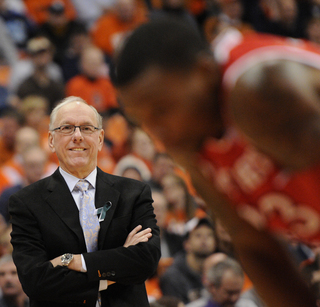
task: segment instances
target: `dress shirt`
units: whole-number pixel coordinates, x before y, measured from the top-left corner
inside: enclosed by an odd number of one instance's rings
[[[81,192],[79,191],[73,191],[75,186],[80,179],[70,174],[65,171],[60,167],[59,166],[59,170],[65,181],[73,197],[78,208],[79,210],[80,206],[80,202]],[[83,179],[88,181],[91,185],[93,188],[88,188],[88,193],[90,193],[93,198],[94,201],[95,199],[95,191],[97,172],[97,168],[95,168],[87,177]],[[108,286],[108,281],[106,280],[101,280],[100,283],[99,287],[99,291],[106,290]],[[82,272],[87,272],[86,264],[83,255],[81,255],[82,265]]]

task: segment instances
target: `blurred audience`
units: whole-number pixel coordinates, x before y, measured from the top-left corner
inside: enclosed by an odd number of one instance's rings
[[[48,39],[44,37],[37,37],[29,40],[27,44],[26,56],[14,64],[10,73],[10,77],[8,82],[9,92],[12,94],[16,94],[17,90],[21,83],[34,74],[36,69],[39,69],[38,66],[42,67],[50,78],[51,79],[57,82],[62,82],[63,80],[61,68],[57,64],[53,62],[53,49],[54,47]],[[13,105],[17,106],[17,103],[13,103]],[[36,93],[34,94],[38,95],[41,93]]]
[[[169,231],[179,234],[183,234],[185,229],[185,223],[196,215],[197,205],[192,195],[189,193],[188,188],[184,180],[179,176],[173,173],[164,176],[161,181],[163,192],[169,204],[167,218],[167,226]]]
[[[175,255],[173,262],[160,277],[160,287],[163,295],[168,295],[176,297],[182,300],[186,304],[199,298],[204,287],[202,283],[202,272],[205,259],[215,251],[216,247],[216,242],[215,238],[214,227],[210,220],[204,218],[200,219],[195,218],[189,222],[184,243],[184,251]]]
[[[108,10],[105,14],[98,19],[92,28],[92,36],[94,44],[103,50],[106,55],[112,58],[115,52],[121,45],[126,36],[130,34],[131,31],[144,22],[147,21],[147,13],[146,8],[138,4],[137,0],[115,0],[112,9]]]
[[[49,111],[51,111],[55,104],[59,101],[65,97],[63,82],[58,81],[52,77],[49,71],[49,66],[52,60],[52,45],[46,38],[42,37],[38,37],[29,41],[27,48],[31,58],[33,69],[32,74],[28,77],[18,86],[16,93],[20,100],[30,95],[37,95],[45,97],[49,102]]]
[[[22,124],[22,118],[18,111],[12,108],[6,108],[0,115],[0,149],[1,147],[0,154],[0,167],[7,161],[11,159],[15,152],[15,144],[16,134]]]
[[[51,3],[47,10],[48,10],[48,14],[47,19],[40,27],[38,31],[38,35],[44,36],[48,38],[52,43],[55,47],[54,60],[57,63],[61,65],[66,51],[70,44],[70,39],[75,31],[79,31],[79,29],[84,30],[85,26],[77,20],[70,19],[66,13],[65,4],[60,0],[58,0]]]
[[[47,161],[47,154],[43,149],[38,146],[33,146],[24,150],[21,157],[22,159],[21,165],[22,167],[23,175],[21,179],[21,182],[14,185],[3,190],[0,196],[0,214],[4,217],[7,222],[9,222],[10,218],[8,211],[8,205],[10,196],[24,187],[41,179],[47,175],[51,172],[52,173],[55,169],[51,168],[49,172]]]
[[[29,301],[26,295],[23,291],[22,287],[18,278],[17,271],[11,255],[5,255],[0,258],[0,288],[2,292],[2,296],[0,299],[0,307],[29,307]]]
[[[203,27],[204,34],[208,42],[210,42],[222,31],[226,28],[231,26],[237,29],[243,33],[253,31],[252,26],[248,23],[244,22],[242,18],[244,10],[241,0],[220,0],[220,10],[219,14],[210,16],[206,18],[204,22]]]
[[[66,96],[75,96],[83,98],[89,104],[93,106],[101,113],[106,111],[109,109],[118,107],[115,88],[113,86],[106,71],[106,66],[104,59],[103,53],[99,48],[91,46],[84,49],[81,53],[80,66],[81,64],[81,73],[78,75],[70,79],[66,85]]]
[[[36,26],[26,15],[10,9],[9,2],[5,0],[0,0],[0,18],[4,21],[7,30],[12,40],[17,48],[21,51],[25,51],[26,46],[27,42],[34,34]]]
[[[244,274],[242,269],[240,265],[237,261],[229,257],[224,258],[212,263],[212,265],[208,267],[203,271],[205,288],[209,294],[207,298],[203,298],[186,305],[188,307],[216,307],[214,306],[221,307],[226,306],[231,307],[235,307],[241,293],[244,281]]]
[[[49,17],[49,12],[48,10],[51,5],[57,2],[56,0],[23,0],[25,5],[27,9],[28,15],[30,15],[33,20],[39,25],[41,25],[47,21]],[[71,0],[60,0],[60,3],[63,3],[64,7],[65,13],[68,19],[72,20],[76,19],[76,11]]]

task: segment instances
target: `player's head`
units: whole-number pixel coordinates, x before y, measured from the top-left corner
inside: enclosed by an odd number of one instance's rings
[[[120,96],[128,114],[139,122],[144,124],[157,136],[168,143],[178,145],[199,143],[208,132],[215,121],[214,114],[216,114],[216,85],[219,78],[217,68],[207,44],[198,32],[193,28],[185,24],[169,19],[163,19],[145,24],[140,27],[128,38],[118,56],[116,63],[116,82],[120,92]],[[200,118],[202,125],[198,125]],[[192,129],[192,133],[187,132]]]

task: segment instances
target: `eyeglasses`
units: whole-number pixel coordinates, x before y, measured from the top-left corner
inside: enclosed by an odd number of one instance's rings
[[[70,135],[74,133],[77,127],[80,131],[82,134],[91,134],[95,132],[96,130],[100,130],[100,128],[98,128],[92,125],[81,125],[79,126],[67,124],[53,129],[50,131],[58,131],[63,134],[66,135]]]

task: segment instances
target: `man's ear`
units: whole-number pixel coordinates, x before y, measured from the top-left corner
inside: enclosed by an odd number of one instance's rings
[[[55,152],[54,141],[54,140],[52,132],[49,132],[48,141],[49,148],[50,148],[52,152]]]
[[[102,128],[99,133],[99,151],[101,151],[103,146],[104,140],[104,131]]]

